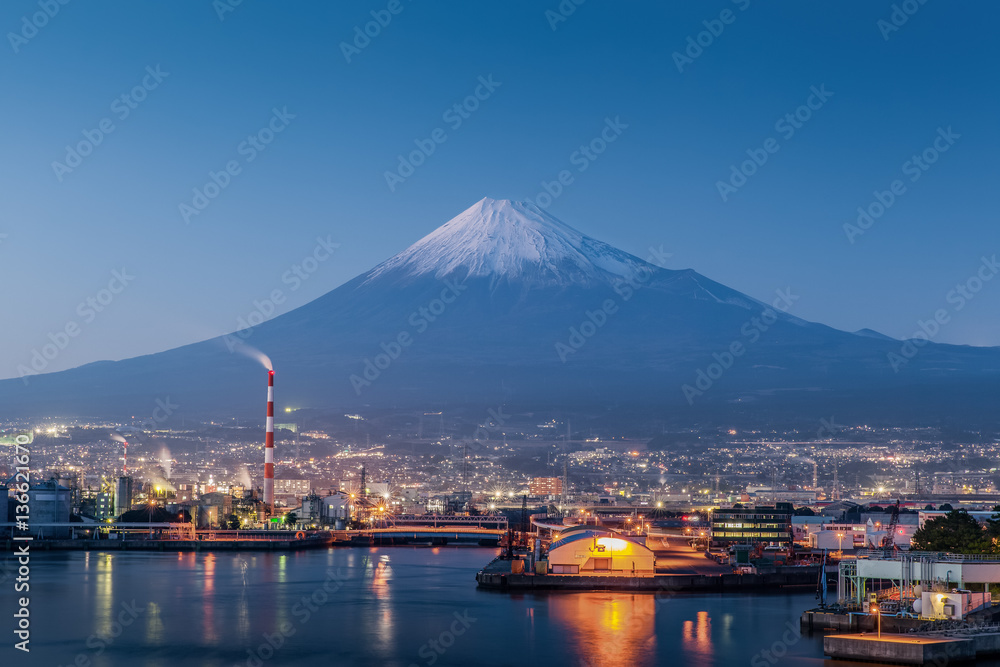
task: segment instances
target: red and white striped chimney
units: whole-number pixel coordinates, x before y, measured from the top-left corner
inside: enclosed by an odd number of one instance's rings
[[[264,503],[273,508],[274,496],[274,465],[273,461],[274,441],[274,398],[273,394],[274,370],[269,370],[268,377],[267,408],[265,450],[264,495]]]

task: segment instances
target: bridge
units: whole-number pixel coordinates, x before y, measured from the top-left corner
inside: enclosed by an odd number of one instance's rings
[[[508,531],[497,528],[486,528],[473,525],[425,526],[391,526],[358,530],[331,531],[333,538],[333,544],[406,545],[421,545],[442,546],[452,544],[473,544],[481,546],[497,546],[501,538]]]

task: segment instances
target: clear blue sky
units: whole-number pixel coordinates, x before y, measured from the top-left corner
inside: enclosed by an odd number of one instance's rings
[[[435,3],[401,0],[399,13],[348,63],[340,46],[389,2],[242,3],[221,20],[212,3],[68,3],[34,32],[23,23],[40,11],[38,3],[18,0],[0,5],[0,61],[5,123],[0,138],[0,264],[3,268],[0,376],[8,377],[55,333],[74,321],[81,331],[45,370],[154,352],[231,331],[272,289],[284,290],[280,313],[312,300],[407,246],[483,196],[526,199],[567,168],[575,178],[548,210],[586,233],[645,258],[650,245],[673,253],[669,267],[690,268],[763,300],[788,285],[800,298],[792,314],[847,330],[868,327],[905,337],[946,302],[947,291],[976,273],[982,255],[1000,252],[996,209],[998,168],[997,5],[927,2],[885,39],[877,21],[891,19],[893,2],[807,3],[785,2],[585,3],[551,29],[558,2]],[[988,284],[938,335],[941,342],[1000,345],[999,280]],[[843,226],[897,178],[907,189],[874,225],[849,244]],[[383,174],[438,127],[447,137],[412,175],[390,192]],[[781,148],[724,202],[716,184],[771,136]],[[177,207],[234,159],[242,171],[187,225]],[[115,128],[61,182],[52,165],[106,118]],[[314,250],[319,235],[341,246],[294,292],[281,275]],[[902,169],[947,126],[960,136],[915,183]],[[572,153],[599,135],[609,116],[629,126],[583,173]],[[295,117],[251,163],[238,147],[285,107]],[[500,84],[456,130],[442,115],[491,75]],[[136,278],[90,321],[76,306],[102,290],[121,267]],[[774,123],[808,101],[812,85],[833,93],[789,139]],[[731,22],[680,72],[673,57],[725,10]],[[158,67],[168,74],[122,119],[123,103],[112,104]]]

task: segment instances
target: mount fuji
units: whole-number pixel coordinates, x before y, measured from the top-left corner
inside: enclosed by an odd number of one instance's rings
[[[310,303],[247,330],[155,354],[114,362],[98,362],[67,371],[0,382],[0,399],[10,415],[146,415],[166,397],[187,414],[225,416],[258,410],[263,372],[238,351],[250,345],[273,359],[280,404],[335,409],[517,404],[539,408],[603,408],[631,404],[679,419],[712,420],[725,411],[763,415],[790,412],[843,419],[848,415],[920,420],[994,414],[1000,369],[1000,349],[926,343],[911,356],[902,355],[905,343],[867,330],[849,333],[794,317],[795,295],[780,291],[768,302],[759,301],[690,270],[670,270],[587,236],[531,204],[485,198],[391,258]]]

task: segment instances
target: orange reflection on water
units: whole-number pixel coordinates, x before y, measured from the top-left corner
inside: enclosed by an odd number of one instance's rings
[[[203,590],[202,594],[203,602],[203,615],[204,641],[210,644],[214,644],[219,640],[214,625],[214,607],[215,575],[216,559],[214,553],[209,553],[205,555],[204,566]]]
[[[711,619],[706,611],[697,612],[695,621],[684,621],[682,629],[682,644],[685,651],[704,657],[710,657],[713,652],[711,633]]]
[[[548,600],[550,613],[555,621],[564,625],[566,634],[573,639],[565,644],[577,652],[581,664],[588,664],[594,667],[653,664],[656,643],[655,624],[656,605],[655,596],[623,593],[575,593],[560,595],[552,595]]]

